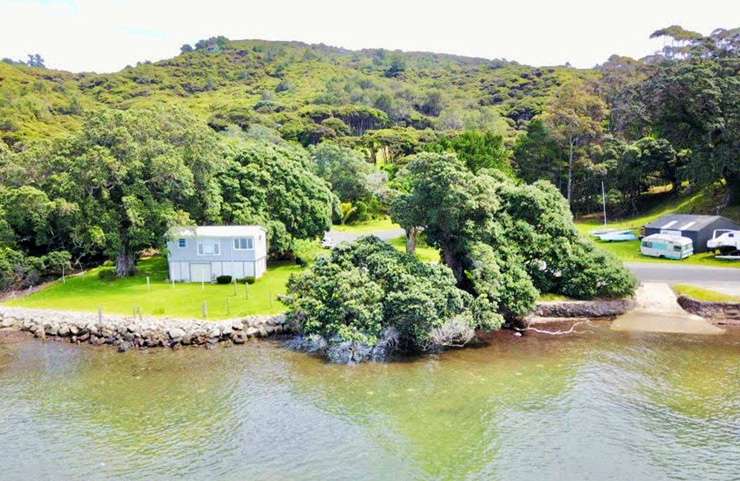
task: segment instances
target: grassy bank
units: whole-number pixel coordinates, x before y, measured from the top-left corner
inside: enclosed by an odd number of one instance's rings
[[[190,318],[203,318],[202,312],[203,304],[207,303],[208,319],[220,319],[257,314],[271,314],[283,312],[286,308],[276,297],[284,293],[290,274],[301,271],[301,267],[291,263],[271,265],[266,274],[252,285],[226,285],[187,283],[177,283],[173,285],[167,281],[167,262],[162,256],[141,260],[138,274],[130,278],[108,281],[100,279],[98,275],[100,268],[93,269],[77,276],[67,278],[65,283],[57,281],[42,290],[27,296],[8,301],[8,305],[27,307],[84,311],[97,311],[99,306],[105,313],[132,314],[135,308],[140,308],[143,316],[160,316]],[[148,289],[146,279],[149,275],[151,284]]]
[[[673,286],[673,288],[677,295],[684,295],[700,301],[715,302],[740,302],[740,296],[736,296],[687,284],[677,284]]]

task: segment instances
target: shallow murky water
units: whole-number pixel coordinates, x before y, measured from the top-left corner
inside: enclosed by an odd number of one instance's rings
[[[207,480],[600,480],[740,480],[740,333],[701,337],[664,334],[629,334],[598,327],[577,336],[499,336],[487,347],[468,349],[402,363],[337,366],[281,348],[277,343],[259,342],[228,349],[114,353],[111,349],[81,348],[61,343],[0,337],[0,480]]]

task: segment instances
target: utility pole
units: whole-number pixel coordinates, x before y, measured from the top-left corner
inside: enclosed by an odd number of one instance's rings
[[[607,223],[606,208],[605,187],[604,184],[604,180],[602,178],[601,183],[602,195],[603,215],[604,224],[606,227]]]

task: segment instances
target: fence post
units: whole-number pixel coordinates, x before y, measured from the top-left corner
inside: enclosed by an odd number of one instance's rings
[[[205,320],[208,316],[208,310],[207,301],[203,301],[202,308],[202,314]]]
[[[63,284],[66,284],[65,270],[65,266],[63,264],[62,267],[62,278]]]
[[[173,279],[171,279],[171,287],[174,288],[175,286],[175,280]]]
[[[203,291],[204,289],[204,280],[201,280],[201,287]]]
[[[151,287],[150,276],[146,276],[147,290],[150,291],[151,291]]]

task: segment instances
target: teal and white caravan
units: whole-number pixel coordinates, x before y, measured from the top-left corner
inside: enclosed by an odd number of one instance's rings
[[[675,259],[683,259],[693,255],[693,243],[690,238],[678,235],[665,233],[659,233],[646,236],[642,238],[640,249],[643,255],[662,258]]]

